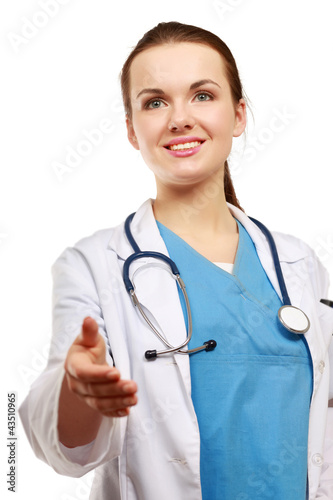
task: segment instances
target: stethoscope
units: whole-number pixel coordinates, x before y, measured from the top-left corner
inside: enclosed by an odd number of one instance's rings
[[[192,319],[190,306],[185,285],[181,277],[178,269],[174,261],[164,254],[152,251],[141,251],[134,238],[130,228],[130,224],[135,214],[133,213],[127,217],[125,224],[125,234],[134,251],[126,260],[123,267],[123,278],[125,286],[130,295],[134,305],[139,311],[145,321],[154,333],[167,348],[159,351],[155,350],[149,350],[145,352],[145,358],[148,360],[156,359],[157,356],[174,352],[182,354],[191,354],[202,350],[209,351],[213,351],[218,343],[214,340],[207,340],[203,345],[190,350],[184,349],[190,341],[192,336]],[[185,300],[188,323],[187,336],[183,343],[177,346],[171,345],[166,339],[155,327],[149,319],[142,308],[136,295],[134,285],[129,277],[129,268],[133,261],[146,257],[158,259],[166,263],[171,272],[172,276],[181,290]],[[289,297],[280,264],[277,249],[273,238],[270,232],[262,223],[251,217],[250,218],[261,230],[267,238],[270,248],[281,293],[283,304],[278,311],[278,317],[281,323],[286,329],[295,334],[304,334],[310,329],[310,322],[306,314],[298,308],[292,305]]]

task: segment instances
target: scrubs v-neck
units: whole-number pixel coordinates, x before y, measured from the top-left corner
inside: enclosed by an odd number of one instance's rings
[[[264,271],[251,238],[238,220],[239,242],[232,274],[225,271],[204,257],[178,236],[159,222],[157,224],[170,256],[176,263],[186,287],[192,312],[193,335],[188,348],[196,347],[213,338],[218,342],[215,350],[210,352],[203,351],[190,355],[192,399],[198,422],[200,434],[200,469],[203,500],[305,500],[307,484],[307,443],[310,399],[312,394],[312,362],[310,353],[304,336],[291,333],[282,326],[278,319],[277,312],[282,303]],[[185,323],[187,319],[184,298],[179,290]]]

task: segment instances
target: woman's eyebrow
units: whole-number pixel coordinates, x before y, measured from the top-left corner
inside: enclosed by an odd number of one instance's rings
[[[146,93],[152,94],[156,94],[165,95],[165,93],[162,89],[158,88],[146,88],[142,90],[141,90],[137,96],[137,100],[142,94],[148,94]],[[210,79],[203,79],[198,81],[191,84],[190,89],[191,90],[195,89],[205,84],[210,83],[215,85],[221,88],[216,82]]]
[[[193,83],[190,87],[190,90],[192,90],[208,83],[214,84],[220,88],[221,88],[219,84],[214,81],[210,79],[203,79]]]

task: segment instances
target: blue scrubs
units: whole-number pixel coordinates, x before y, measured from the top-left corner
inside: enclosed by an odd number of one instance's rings
[[[259,500],[263,499],[286,500],[305,500],[307,481],[307,448],[309,409],[312,392],[312,361],[304,336],[291,333],[280,324],[277,314],[281,301],[269,280],[260,262],[254,244],[244,227],[237,221],[239,232],[239,243],[232,275],[205,258],[174,233],[157,221],[158,227],[167,247],[170,257],[176,262],[188,293],[193,320],[193,335],[189,348],[201,345],[210,338],[217,341],[216,350],[209,352],[201,351],[190,356],[192,398],[200,429],[201,451],[200,468],[203,500]],[[185,305],[181,292],[179,294],[185,319],[187,321]]]

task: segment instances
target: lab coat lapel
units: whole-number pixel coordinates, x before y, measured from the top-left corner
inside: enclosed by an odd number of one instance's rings
[[[292,305],[300,308],[305,282],[305,275],[302,275],[301,269],[304,267],[304,260],[306,253],[303,249],[294,244],[290,244],[290,236],[287,237],[281,233],[272,233],[276,245],[283,275]],[[255,245],[258,256],[265,271],[271,283],[281,300],[282,296],[269,244],[264,234],[258,227],[246,214],[236,207],[228,203],[228,206],[233,216],[236,217],[245,228]],[[299,261],[297,268],[298,272],[295,272],[295,268],[290,264]]]
[[[268,242],[266,240],[265,236],[255,223],[253,223],[245,213],[236,207],[228,203],[229,209],[234,217],[243,225],[250,236],[255,245],[258,256],[265,271],[271,283],[281,299],[282,301],[282,296],[280,290],[271,254]]]
[[[176,281],[171,277],[168,266],[156,259],[147,257],[134,261],[130,267],[130,277],[134,283],[136,293],[141,305],[148,310],[150,318],[157,329],[164,335],[168,342],[174,346],[180,345],[186,338],[186,327],[178,293]],[[141,251],[152,251],[161,253],[168,256],[168,251],[160,234],[153,214],[152,205],[153,200],[147,199],[137,211],[131,223],[131,232]],[[116,228],[109,243],[109,247],[116,251],[120,259],[124,260],[132,254],[133,250],[124,234],[124,227],[122,223]],[[187,355],[176,354],[173,359],[178,365],[189,394],[190,392],[189,360]],[[152,344],[152,349],[156,348],[162,350],[166,347],[151,332]]]

